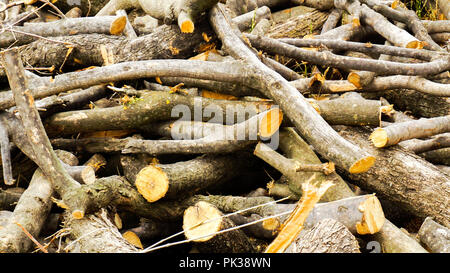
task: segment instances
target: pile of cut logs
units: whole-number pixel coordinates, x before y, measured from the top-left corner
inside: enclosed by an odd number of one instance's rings
[[[0,0],[0,62],[0,135],[2,176],[0,190],[0,253],[10,252],[231,253],[352,253],[371,252],[400,253],[450,252],[450,0],[425,1],[419,8],[413,1],[351,0],[61,0]]]

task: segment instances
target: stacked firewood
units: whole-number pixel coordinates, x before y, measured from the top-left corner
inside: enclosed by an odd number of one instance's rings
[[[419,9],[410,1],[352,0],[109,0],[54,1],[40,0],[14,1],[2,0],[0,4],[1,34],[0,144],[3,183],[0,189],[0,252],[132,252],[271,253],[450,252],[450,19],[450,2],[441,0],[429,1]]]

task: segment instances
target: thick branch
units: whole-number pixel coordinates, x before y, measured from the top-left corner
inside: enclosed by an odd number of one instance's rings
[[[450,132],[450,115],[446,116],[426,119],[425,118],[417,120],[410,121],[398,123],[393,124],[383,128],[378,128],[371,134],[370,138],[375,146],[376,147],[384,147],[394,145],[402,141],[415,138],[422,138],[431,136],[442,133]]]

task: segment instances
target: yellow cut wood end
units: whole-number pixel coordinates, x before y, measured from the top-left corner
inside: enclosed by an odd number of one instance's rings
[[[139,193],[149,202],[154,202],[164,197],[168,190],[169,186],[169,180],[165,172],[156,166],[150,165],[141,170],[136,177],[135,185]]]
[[[110,34],[113,35],[120,35],[123,31],[125,28],[127,20],[126,16],[120,16],[112,22],[110,28]]]
[[[130,231],[126,231],[126,232],[122,234],[122,237],[128,242],[134,246],[140,249],[143,249],[143,246],[140,239],[134,232]]]

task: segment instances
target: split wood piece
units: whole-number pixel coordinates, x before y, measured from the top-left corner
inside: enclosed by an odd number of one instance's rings
[[[169,94],[165,92],[152,92],[126,107],[121,106],[71,111],[58,113],[46,119],[45,123],[46,129],[50,135],[61,134],[72,134],[82,132],[133,129],[152,122],[165,121],[174,119],[199,121],[203,119],[210,121],[212,112],[217,115],[211,121],[223,123],[223,122],[234,123],[236,116],[240,121],[256,115],[264,111],[270,107],[270,104],[266,102],[253,102],[237,101],[219,100],[173,94]],[[277,110],[271,110],[267,116],[271,113],[275,114]]]
[[[278,74],[261,63],[259,59],[240,39],[233,31],[227,22],[224,12],[219,3],[210,11],[210,22],[218,36],[222,41],[223,45],[232,56],[243,60],[248,64],[249,68],[254,69],[260,77],[255,83],[260,86],[261,91],[268,97],[274,100],[283,112],[295,125],[305,137],[317,150],[322,155],[329,160],[339,165],[348,171],[354,173],[367,171],[373,164],[375,160],[371,155],[343,140],[317,113],[297,90]]]
[[[287,184],[292,192],[298,195],[302,195],[302,187],[301,185],[307,181],[320,184],[331,179],[335,185],[325,193],[321,201],[327,202],[349,197],[353,196],[353,192],[342,178],[335,173],[329,175],[325,175],[321,173],[307,172],[293,172],[284,174]],[[280,136],[279,147],[281,151],[283,151],[286,157],[300,162],[304,164],[322,164],[322,163],[310,146],[297,134],[294,128],[282,128],[280,131]]]
[[[419,155],[424,158],[426,160],[434,164],[438,164],[443,165],[450,166],[450,148],[441,148],[443,149],[439,149],[422,153],[422,154]]]
[[[335,28],[338,24],[342,16],[343,11],[344,10],[335,8],[333,9],[332,9],[327,19],[323,25],[321,30],[320,35],[321,35]]]
[[[272,108],[272,109],[253,116],[241,122],[231,125],[226,125],[210,122],[203,122],[179,120],[174,122],[167,122],[145,125],[139,128],[147,132],[155,133],[161,136],[169,137],[176,140],[191,139],[198,139],[208,137],[213,137],[218,139],[231,140],[256,140],[261,139],[266,140],[274,135],[281,125],[283,117],[282,112],[277,108]]]
[[[308,216],[322,196],[329,188],[333,186],[332,182],[328,181],[323,183],[318,187],[308,182],[302,185],[303,194],[301,198],[295,206],[295,207],[281,227],[276,237],[269,245],[264,252],[267,253],[283,253],[292,243],[304,227],[304,223]]]
[[[169,164],[161,164],[149,165],[140,170],[136,177],[134,183],[137,189],[144,197],[149,202],[155,202],[164,197],[166,199],[173,199],[185,196],[193,195],[200,191],[206,190],[212,187],[220,187],[220,185],[231,181],[242,172],[250,168],[253,161],[247,156],[234,154],[232,155],[226,155],[218,156],[204,155],[191,160]]]
[[[317,10],[311,10],[313,11],[291,18],[290,18],[282,23],[273,25],[267,34],[268,37],[275,38],[287,38],[285,37],[293,38],[302,37],[306,35],[310,34],[316,30],[320,29],[328,17],[328,13]]]
[[[257,214],[253,214],[249,216],[245,216],[238,214],[232,214],[227,217],[232,220],[237,226],[242,225],[253,223],[253,224],[243,227],[242,229],[248,236],[257,238],[266,239],[273,239],[276,235],[280,226],[280,224],[278,220],[271,219],[261,220],[263,217]]]
[[[334,39],[326,39],[315,37],[312,39],[281,38],[276,40],[278,41],[299,47],[307,47],[316,48],[325,47],[329,49],[353,51],[364,53],[371,55],[385,54],[388,55],[406,57],[429,61],[442,55],[448,55],[446,54],[442,54],[432,51],[398,47],[385,43],[384,45],[368,43],[357,42]]]
[[[124,18],[113,16],[106,16],[108,17],[97,18],[93,17],[73,18],[67,18],[51,22],[39,23],[28,23],[21,27],[15,26],[6,29],[0,36],[0,47],[7,47],[13,44],[16,46],[30,43],[41,38],[73,35],[78,34],[91,34],[95,33],[100,34],[107,34],[120,35],[125,27],[125,24],[121,24],[118,22]],[[70,45],[68,42],[66,45]]]
[[[123,31],[127,38],[132,39],[136,39],[138,36],[134,30],[133,27],[129,21],[128,16],[125,10],[118,10],[117,12],[116,10],[116,15],[119,16],[123,17],[127,20],[126,21]]]
[[[389,20],[382,15],[368,7],[367,5],[363,4],[361,6],[361,12],[362,18],[364,23],[370,26],[378,33],[386,39],[393,44],[397,46],[409,48],[416,48],[420,49],[423,48],[423,41],[419,40],[410,34],[406,31],[400,28],[389,22]]]
[[[67,205],[74,217],[79,218],[83,218],[86,208],[84,204],[72,196],[70,196],[72,189],[79,187],[80,184],[73,179],[64,168],[54,151],[46,134],[44,127],[34,104],[34,100],[30,91],[24,71],[23,65],[16,49],[12,49],[2,52],[2,63],[6,70],[11,89],[14,93],[14,99],[16,103],[19,114],[29,142],[32,146],[32,150],[35,157],[34,161],[41,169],[46,176],[52,181],[52,185],[56,192],[61,196],[64,201],[68,200]]]
[[[199,202],[192,206],[186,209],[183,218],[183,229],[186,238],[193,241],[198,249],[202,252],[207,253],[253,253],[255,250],[248,238],[242,230],[238,229],[216,234],[221,231],[236,226],[231,220],[226,217],[223,217],[223,213],[217,208],[211,204],[206,202]]]
[[[262,6],[252,11],[250,11],[244,14],[237,16],[232,19],[232,21],[237,27],[240,31],[245,31],[252,28],[263,19],[270,19],[271,13],[270,8],[266,6]]]
[[[369,134],[366,129],[353,127],[341,126],[344,128],[337,128],[342,136],[348,140],[373,153],[377,158],[378,163],[366,173],[362,174],[347,174],[343,173],[351,182],[360,187],[369,191],[375,192],[380,196],[396,203],[412,214],[421,217],[433,216],[440,223],[447,226],[450,225],[449,216],[448,204],[450,196],[448,185],[450,177],[443,173],[429,162],[412,153],[398,147],[392,146],[385,149],[379,149],[373,146],[371,142],[368,138]]]
[[[308,230],[304,229],[291,245],[286,249],[285,253],[360,253],[358,241],[353,234],[349,232],[347,228],[341,223],[332,219],[324,219],[317,223],[315,226]]]
[[[442,56],[441,60],[436,60],[425,63],[420,63],[408,64],[396,62],[366,59],[336,55],[328,51],[317,52],[303,49],[266,37],[247,35],[246,36],[254,47],[261,49],[270,54],[277,54],[311,63],[345,69],[363,70],[376,72],[379,74],[391,74],[423,76],[435,74],[448,70],[450,67],[449,56]]]
[[[34,174],[27,189],[23,192],[14,209],[14,211],[7,225],[0,229],[0,252],[5,253],[21,253],[28,252],[34,244],[30,239],[16,223],[18,223],[30,233],[35,238],[38,236],[46,221],[53,203],[51,198],[54,193],[51,181],[47,178],[41,170],[37,169]],[[75,165],[79,162],[74,155],[64,151],[55,151],[63,162],[71,166]]]
[[[150,1],[142,0],[110,0],[95,16],[101,16],[110,15],[120,9],[140,8],[143,10],[149,15],[155,18],[162,20],[167,24],[177,21],[180,29],[183,33],[192,33],[194,30],[194,23],[198,22],[199,18],[203,12],[206,12],[216,4],[219,0],[163,0],[154,0]]]
[[[417,139],[413,139],[405,141],[400,142],[399,145],[406,149],[418,154],[438,149],[450,147],[450,134],[446,132],[446,134],[435,135],[435,136],[429,139],[423,140]]]
[[[292,177],[293,173],[300,172],[321,172],[328,175],[334,172],[334,164],[330,162],[322,164],[304,164],[298,161],[291,159],[289,159],[280,154],[275,151],[269,146],[261,142],[259,142],[254,150],[254,154],[285,175]]]
[[[417,120],[410,121],[398,123],[393,124],[383,128],[376,128],[370,136],[370,139],[375,146],[379,148],[394,145],[402,141],[415,138],[422,138],[444,133],[450,132],[450,115],[446,116],[426,119],[424,118]]]
[[[73,139],[52,139],[51,144],[56,148],[78,151],[86,151],[92,153],[107,153],[120,152],[125,154],[144,153],[152,155],[175,154],[195,154],[210,153],[214,154],[221,153],[230,153],[242,150],[251,145],[256,143],[256,140],[226,140],[208,137],[199,139],[189,140],[142,140],[129,137],[124,139],[108,138],[95,138]]]
[[[424,221],[420,228],[418,232],[418,236],[421,242],[425,244],[432,252],[437,253],[450,253],[450,229],[443,226],[433,221],[431,217],[427,217]]]
[[[435,21],[427,20],[422,20],[421,22],[426,29],[428,33],[432,34],[433,33],[450,32],[450,20],[439,20]]]
[[[108,217],[106,209],[102,208],[100,211],[89,215],[82,219],[75,219],[67,213],[64,214],[64,228],[68,230],[70,240],[63,250],[73,253],[135,253],[139,250],[127,241],[123,237],[114,224]]]
[[[202,46],[210,45],[213,41],[206,42],[201,34],[205,33],[209,37],[214,37],[211,27],[206,22],[198,25],[195,31],[191,34],[182,34],[176,25],[163,25],[156,28],[152,33],[138,37],[137,39],[130,40],[123,36],[117,36],[98,34],[90,34],[54,37],[59,43],[42,39],[20,47],[23,62],[33,67],[50,67],[54,66],[58,68],[64,64],[64,67],[79,67],[80,63],[84,66],[102,66],[105,61],[102,54],[102,50],[106,47],[108,54],[113,57],[112,63],[142,60],[161,59],[182,59],[192,57],[195,53],[200,51]],[[66,57],[69,49],[64,43],[70,44],[76,49],[71,52],[70,57]],[[47,55],[50,51],[53,54]]]
[[[0,121],[0,136],[1,156],[1,160],[3,172],[3,180],[6,185],[13,185],[15,182],[14,177],[13,179],[11,160],[10,147],[10,143],[9,138],[8,129],[2,121]]]
[[[385,5],[380,5],[372,0],[361,0],[361,2],[366,4],[375,11],[383,15],[387,18],[393,20],[404,23],[408,27],[418,40],[422,42],[422,46],[429,49],[439,51],[446,51],[435,43],[428,33],[428,32],[417,15],[415,11],[410,10],[406,9],[393,9]]]

